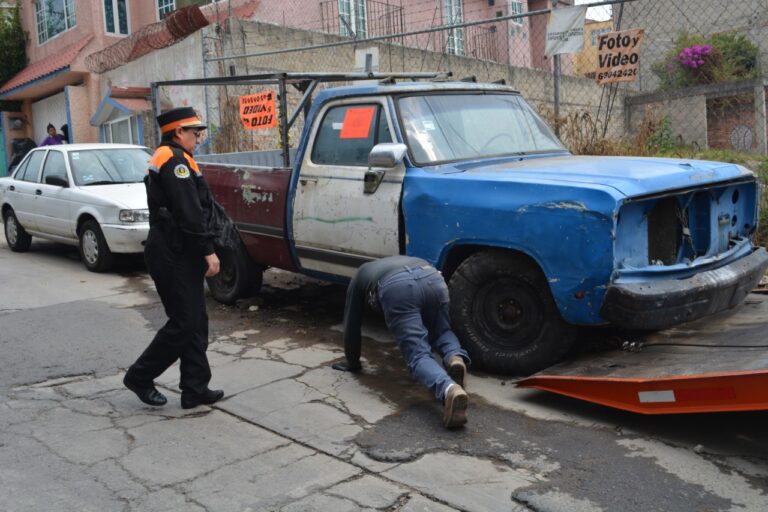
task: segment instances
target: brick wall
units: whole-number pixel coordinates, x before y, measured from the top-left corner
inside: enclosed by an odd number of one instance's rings
[[[755,115],[754,100],[753,95],[741,95],[707,100],[707,131],[709,147],[716,149],[725,149],[743,151],[754,151],[758,148],[755,126]]]

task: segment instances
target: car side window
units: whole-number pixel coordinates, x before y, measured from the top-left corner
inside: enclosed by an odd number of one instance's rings
[[[15,179],[20,181],[25,172],[28,166],[29,159],[28,159],[24,161],[15,169],[13,176],[14,178]]]
[[[49,150],[43,169],[41,181],[44,184],[47,176],[56,176],[68,181],[67,177],[64,157],[61,151],[53,150]]]
[[[24,173],[17,178],[23,181],[32,182],[37,182],[42,161],[46,151],[35,151],[30,155],[25,169],[23,169]]]
[[[367,166],[369,154],[374,145],[384,142],[393,142],[386,117],[380,104],[358,104],[333,107],[326,112],[316,136],[312,151],[311,159],[315,164],[358,166]]]

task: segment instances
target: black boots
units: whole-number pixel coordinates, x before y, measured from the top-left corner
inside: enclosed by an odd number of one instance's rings
[[[210,405],[223,398],[224,394],[223,390],[208,390],[201,394],[186,392],[182,392],[181,399],[181,405],[183,409],[188,409],[196,407],[200,405]]]
[[[155,388],[153,384],[147,387],[140,386],[133,382],[127,373],[126,374],[123,380],[123,384],[130,390],[135,393],[140,400],[145,403],[152,406],[161,406],[167,404],[167,398]]]

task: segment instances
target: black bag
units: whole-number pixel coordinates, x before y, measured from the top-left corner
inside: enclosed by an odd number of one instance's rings
[[[217,201],[213,200],[210,215],[208,221],[208,231],[213,234],[213,244],[218,253],[221,249],[237,251],[242,243],[239,231],[222,206]]]

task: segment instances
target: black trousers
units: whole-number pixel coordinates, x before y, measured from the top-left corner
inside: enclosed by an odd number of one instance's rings
[[[164,233],[154,226],[150,228],[144,253],[147,266],[168,317],[166,324],[159,330],[148,347],[128,370],[126,377],[141,386],[148,386],[177,360],[180,360],[180,388],[182,392],[203,393],[208,389],[211,373],[206,354],[208,343],[208,321],[204,291],[204,277],[207,267],[202,255],[175,252],[169,247]]]

